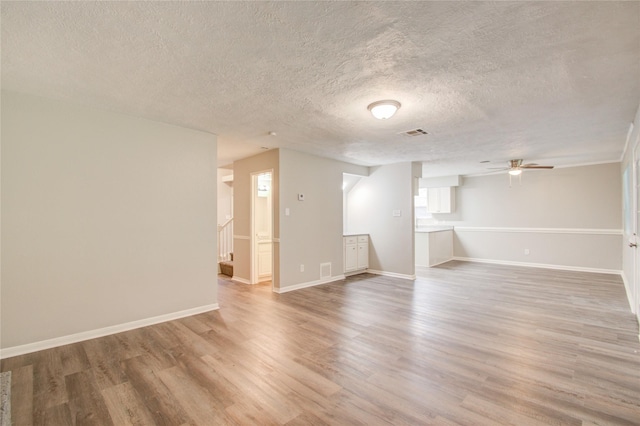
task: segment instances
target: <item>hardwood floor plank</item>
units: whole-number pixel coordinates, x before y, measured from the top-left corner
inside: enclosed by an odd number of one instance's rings
[[[170,348],[166,348],[166,346],[162,341],[164,337],[158,333],[152,328],[146,327],[139,329],[133,330],[129,332],[132,344],[136,345],[140,354],[144,356],[145,361],[151,370],[158,371],[174,366],[177,362],[172,349],[177,345],[174,341]]]
[[[89,370],[66,376],[66,387],[68,392],[69,406],[73,425],[86,425],[109,426],[114,424],[100,392],[96,380]]]
[[[247,401],[252,401],[254,406],[258,406],[267,413],[272,418],[276,419],[279,424],[284,424],[299,415],[300,411],[288,401],[279,394],[275,384],[267,382],[268,376],[254,369],[246,368],[235,362],[230,360],[224,360],[210,356],[204,356],[203,360],[228,380],[241,389],[243,399]]]
[[[498,425],[640,425],[640,346],[637,321],[629,309],[621,278],[612,275],[457,262],[453,261],[425,271],[414,281],[362,273],[341,281],[283,294],[272,293],[270,283],[250,286],[219,278],[219,310],[1,361],[2,371],[12,371],[12,415],[15,425],[137,424],[172,425],[451,425],[493,426]]]
[[[42,414],[33,424],[43,425],[58,426],[73,425],[74,423],[71,417],[71,412],[68,403],[62,404],[47,408]]]
[[[127,360],[123,362],[123,367],[127,377],[132,386],[141,397],[144,404],[153,418],[154,424],[164,426],[190,424],[195,424],[180,405],[176,401],[171,392],[160,379],[150,366],[155,364],[149,361],[147,356],[143,355],[138,357]]]
[[[262,407],[259,402],[258,402],[251,399],[238,401],[226,409],[226,413],[230,418],[232,422],[228,424],[247,425],[281,425],[274,416]]]
[[[146,425],[153,425],[154,421],[152,416],[139,396],[133,387],[130,383],[123,383],[103,390],[102,395],[106,405],[114,424],[118,426],[131,425],[139,426]]]
[[[462,406],[463,407],[493,421],[498,424],[507,424],[529,426],[544,426],[558,423],[549,423],[547,418],[540,419],[535,417],[545,417],[536,412],[532,417],[524,413],[519,403],[508,405],[494,400],[490,400],[474,394],[469,396],[463,401]]]
[[[64,376],[86,370],[91,368],[91,364],[82,346],[77,344],[73,344],[71,345],[65,345],[58,348],[57,347],[62,368],[62,372]]]
[[[57,405],[68,402],[68,397],[62,363],[60,357],[60,352],[59,348],[55,348],[43,351],[42,358],[38,363],[34,364],[33,375],[33,384],[35,405],[43,411],[48,408]]]
[[[188,354],[183,354],[177,358],[178,365],[189,375],[191,379],[209,393],[211,397],[215,400],[215,404],[221,411],[235,403],[233,402],[242,397],[242,392],[235,385],[220,374],[202,359]]]
[[[33,425],[34,415],[34,410],[43,408],[34,407],[33,365],[27,365],[16,368],[12,370],[11,385],[11,419],[14,426],[23,426]]]
[[[127,379],[126,375],[122,369],[119,360],[118,354],[120,353],[114,346],[114,339],[110,335],[103,338],[93,339],[79,343],[82,347],[92,368],[91,369],[99,389],[105,389],[118,384],[124,383]]]
[[[189,415],[197,425],[214,424],[229,424],[230,420],[227,415],[224,405],[211,396],[211,394],[192,379],[188,373],[179,367],[175,367],[158,372],[159,377],[171,393],[172,398],[176,400]]]

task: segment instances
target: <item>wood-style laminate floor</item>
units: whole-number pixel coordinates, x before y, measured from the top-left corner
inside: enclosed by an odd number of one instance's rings
[[[636,321],[630,313],[620,276],[453,262],[429,270],[415,282],[365,274],[342,281],[279,295],[271,293],[269,285],[249,286],[220,279],[219,298],[221,310],[1,361],[3,371],[12,370],[12,417],[15,425],[129,425],[267,425],[380,425],[640,425],[640,346]]]

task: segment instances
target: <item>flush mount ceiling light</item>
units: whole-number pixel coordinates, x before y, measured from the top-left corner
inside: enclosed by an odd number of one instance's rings
[[[375,118],[383,120],[391,118],[396,112],[400,108],[401,104],[397,101],[393,100],[382,100],[370,104],[367,108],[372,114]]]

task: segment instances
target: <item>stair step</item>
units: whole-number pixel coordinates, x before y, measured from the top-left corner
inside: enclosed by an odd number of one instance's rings
[[[230,277],[233,277],[233,261],[221,261],[223,262],[219,262],[221,273]]]

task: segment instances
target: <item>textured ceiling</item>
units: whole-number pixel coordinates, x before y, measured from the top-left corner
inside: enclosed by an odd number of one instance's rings
[[[405,161],[424,161],[427,176],[477,173],[515,158],[558,166],[620,160],[628,129],[640,102],[640,2],[114,2],[2,2],[2,88],[100,107],[216,133],[219,141],[219,166],[273,147],[283,147],[364,165],[377,165]],[[397,115],[386,121],[374,120],[366,109],[368,103],[389,97],[403,103]],[[430,134],[411,139],[398,133],[420,127]]]

